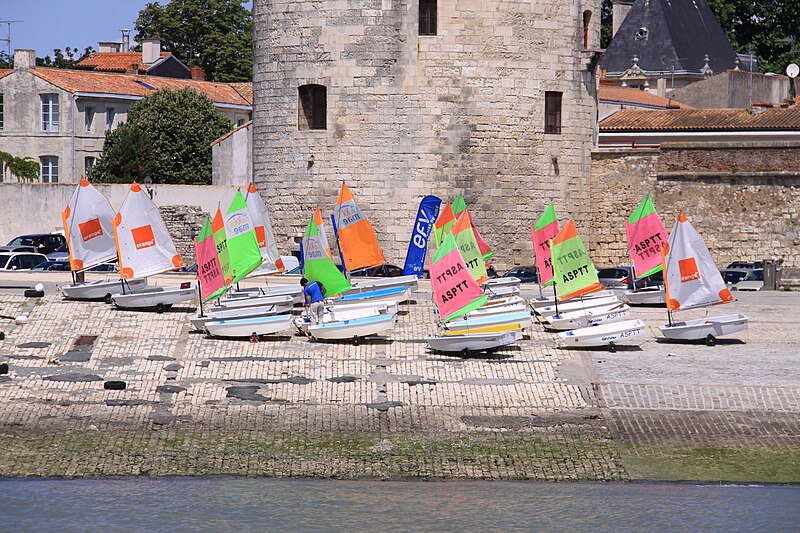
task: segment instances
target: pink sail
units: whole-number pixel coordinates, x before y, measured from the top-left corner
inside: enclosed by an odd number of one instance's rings
[[[206,219],[205,223],[200,233],[195,239],[195,254],[198,267],[197,274],[200,283],[201,297],[204,302],[215,296],[218,296],[225,285],[225,277],[222,271],[221,265],[215,242],[213,237],[210,220]]]
[[[661,270],[661,249],[667,243],[668,235],[667,231],[657,212],[653,211],[631,224],[627,220],[625,225],[629,254],[634,264],[634,269],[637,279],[652,274]]]
[[[540,284],[545,285],[552,283],[553,275],[553,266],[551,260],[550,240],[555,238],[559,231],[559,227],[554,208],[552,203],[550,203],[540,218],[534,226],[531,226],[531,233],[533,242],[536,265],[538,269],[540,277]]]
[[[486,297],[476,282],[466,265],[453,237],[452,233],[448,233],[439,249],[430,262],[430,270],[431,282],[435,301],[442,321],[447,321],[470,312],[486,303]]]

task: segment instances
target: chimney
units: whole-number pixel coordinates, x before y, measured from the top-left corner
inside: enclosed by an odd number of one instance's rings
[[[143,64],[149,65],[160,59],[160,39],[145,39],[141,41],[142,47]]]
[[[17,49],[14,53],[14,70],[29,70],[35,68],[35,64],[36,54],[35,50],[23,49]]]
[[[204,81],[205,79],[205,70],[198,66],[193,66],[191,69],[191,78],[194,80],[200,81]]]
[[[121,50],[123,52],[130,52],[130,29],[121,29],[120,31],[122,35]]]

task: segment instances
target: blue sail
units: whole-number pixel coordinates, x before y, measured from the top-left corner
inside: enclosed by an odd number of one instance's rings
[[[421,200],[410,239],[408,250],[403,271],[403,275],[416,275],[420,277],[423,271],[428,243],[428,239],[439,213],[441,201],[438,197],[429,195],[425,197]]]

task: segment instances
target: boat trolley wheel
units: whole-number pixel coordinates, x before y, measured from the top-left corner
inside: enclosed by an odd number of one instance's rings
[[[111,293],[107,293],[104,297],[104,303],[109,304],[113,303],[112,302],[112,297]]]
[[[165,308],[165,305],[161,303],[160,303],[156,305],[156,312],[160,314],[164,312]]]
[[[358,346],[360,343],[360,338],[356,336],[356,337],[353,338],[352,343],[353,346]]]
[[[617,348],[614,342],[613,341],[608,343],[608,351],[612,353],[616,352]]]
[[[716,339],[713,335],[709,334],[706,338],[705,340],[705,344],[708,346],[714,346],[716,343]]]

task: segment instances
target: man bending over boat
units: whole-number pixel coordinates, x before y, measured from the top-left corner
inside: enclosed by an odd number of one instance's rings
[[[309,316],[315,324],[321,324],[323,321],[324,307],[323,298],[323,287],[321,283],[317,281],[309,281],[304,277],[300,279],[300,283],[303,288],[304,301],[309,310]]]

